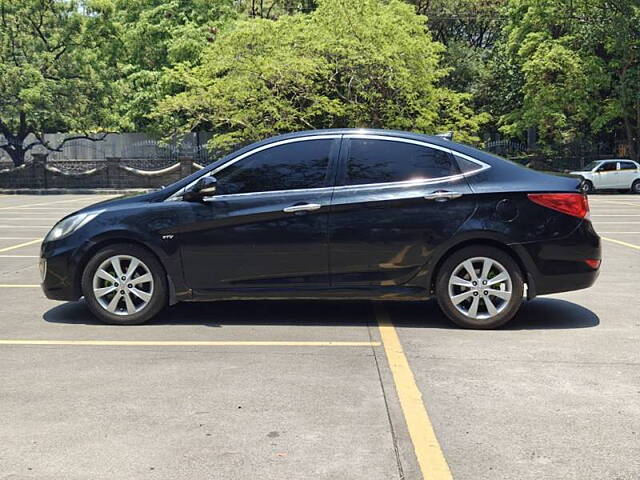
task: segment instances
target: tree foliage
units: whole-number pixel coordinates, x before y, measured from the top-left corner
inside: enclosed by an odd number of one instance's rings
[[[337,127],[384,127],[435,133],[444,130],[455,130],[461,139],[471,139],[487,116],[474,114],[468,106],[469,96],[439,85],[448,72],[439,65],[444,46],[433,41],[425,25],[425,19],[416,15],[409,5],[395,0],[385,3],[375,0],[322,0],[315,12],[282,17],[276,21],[256,20],[240,22],[231,30],[221,35],[204,53],[202,64],[194,68],[179,67],[173,74],[188,87],[185,91],[164,100],[155,115],[167,129],[179,130],[205,128],[220,132],[213,140],[214,147],[223,148],[291,130]]]
[[[629,153],[637,158],[640,127],[640,7],[636,2],[592,0],[510,0],[509,5],[509,20],[505,28],[505,48],[510,60],[519,70],[522,76],[521,103],[502,118],[504,132],[515,136],[528,127],[535,127],[539,132],[543,143],[568,140],[615,130],[623,133],[631,149]]]
[[[22,164],[26,153],[39,143],[51,148],[60,147],[44,143],[43,133],[53,131],[75,131],[87,132],[103,130],[113,125],[115,120],[110,106],[114,92],[111,81],[112,68],[107,57],[102,55],[102,43],[111,33],[103,11],[97,6],[70,0],[0,0],[0,148],[6,152],[17,166]],[[27,138],[37,138],[27,143]]]
[[[240,14],[233,0],[113,0],[116,13],[117,40],[111,45],[118,56],[120,75],[118,82],[122,92],[118,106],[123,127],[129,130],[143,130],[154,127],[149,120],[149,115],[159,100],[166,95],[180,91],[182,85],[173,85],[165,76],[166,71],[180,65],[190,66],[198,64],[207,45],[215,41],[220,29]]]

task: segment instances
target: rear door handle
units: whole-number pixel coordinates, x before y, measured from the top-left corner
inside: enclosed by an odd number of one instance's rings
[[[283,211],[287,213],[291,213],[307,211],[313,211],[317,210],[321,208],[321,204],[309,203],[299,204],[290,206],[283,209]]]
[[[464,194],[457,192],[441,191],[437,191],[423,196],[426,200],[445,201],[459,198]]]

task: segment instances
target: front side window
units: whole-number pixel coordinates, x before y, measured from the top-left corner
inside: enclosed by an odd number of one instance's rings
[[[592,161],[584,167],[583,171],[590,171],[594,170],[597,166],[599,166],[601,162],[597,161]]]
[[[598,170],[598,171],[602,172],[615,171],[617,170],[617,163],[615,162],[608,162],[603,164],[602,164]]]
[[[218,182],[217,194],[231,194],[317,188],[326,186],[326,182],[332,139],[318,139],[301,141],[280,145],[257,152],[229,166],[214,174]]]
[[[455,175],[460,173],[452,157],[446,152],[424,146],[398,141],[370,139],[351,139],[342,181],[342,185],[356,185],[397,182],[414,180],[435,179]]]

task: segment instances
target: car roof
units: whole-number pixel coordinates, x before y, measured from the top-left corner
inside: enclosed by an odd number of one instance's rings
[[[291,138],[305,137],[321,135],[351,135],[355,134],[388,136],[390,137],[414,139],[420,141],[427,141],[431,143],[445,147],[450,147],[454,142],[445,138],[433,135],[428,135],[420,133],[386,129],[364,128],[341,128],[337,129],[323,129],[299,131],[275,136],[264,140],[265,144]]]

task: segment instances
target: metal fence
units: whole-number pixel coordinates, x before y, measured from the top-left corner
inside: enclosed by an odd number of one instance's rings
[[[37,146],[27,153],[24,163],[32,162],[34,154],[46,154],[47,162],[92,161],[104,161],[108,158],[122,158],[124,162],[133,167],[148,170],[165,168],[176,163],[180,157],[190,157],[197,163],[201,165],[207,165],[219,157],[210,153],[206,143],[212,138],[212,133],[205,132],[187,134],[173,141],[167,142],[152,138],[145,134],[135,133],[108,134],[104,139],[96,141],[85,139],[75,139],[63,142],[67,134],[45,134],[45,140],[54,150],[48,150],[41,146]],[[12,161],[4,151],[0,149],[0,169],[9,167],[13,165]],[[27,138],[25,144],[31,143],[36,138]],[[4,139],[0,135],[0,143]]]

